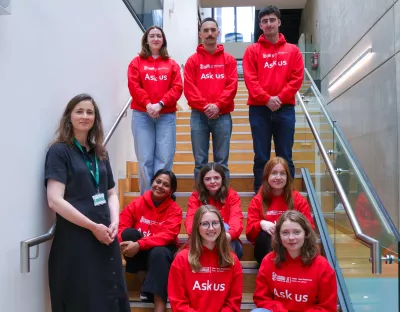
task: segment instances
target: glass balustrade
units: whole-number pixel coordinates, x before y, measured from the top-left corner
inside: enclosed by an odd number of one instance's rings
[[[399,248],[399,233],[383,206],[337,125],[332,119],[323,103],[323,99],[310,77],[306,72],[303,87],[303,93],[302,100],[324,148],[328,155],[329,161],[333,166],[350,204],[350,213],[356,217],[356,221],[362,233],[380,242],[382,257],[387,259],[388,264],[382,261],[382,275],[372,274],[371,253],[370,247],[356,238],[356,233],[350,221],[351,217],[345,210],[338,191],[316,144],[314,144],[315,158],[315,165],[312,179],[318,200],[321,206],[329,232],[333,241],[336,259],[344,277],[354,311],[399,311],[399,269],[397,260],[391,264],[392,259],[397,259]]]

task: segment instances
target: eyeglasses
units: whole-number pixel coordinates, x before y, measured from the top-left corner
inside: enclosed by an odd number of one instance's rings
[[[213,229],[217,229],[221,227],[221,223],[218,221],[212,221],[211,223],[206,221],[202,222],[200,222],[200,227],[204,229],[208,229],[212,226]]]

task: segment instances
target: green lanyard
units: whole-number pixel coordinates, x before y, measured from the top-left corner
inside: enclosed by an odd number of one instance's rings
[[[95,153],[95,170],[96,168],[95,174],[93,171],[91,162],[85,156],[85,162],[95,182],[97,191],[99,190],[99,171],[97,157]],[[74,138],[74,142],[75,144],[83,154],[85,154],[81,145],[76,138]]]

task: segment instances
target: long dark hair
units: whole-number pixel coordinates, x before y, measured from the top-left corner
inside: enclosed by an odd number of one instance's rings
[[[159,52],[162,59],[169,59],[169,55],[167,49],[167,40],[164,32],[162,28],[158,26],[153,25],[148,28],[145,32],[142,37],[141,44],[141,51],[139,54],[141,57],[146,59],[152,55],[152,54],[149,48],[148,41],[148,36],[150,31],[154,29],[156,29],[160,30],[163,38],[163,42]]]
[[[103,146],[104,133],[103,130],[101,117],[100,112],[96,103],[92,97],[88,94],[83,93],[77,95],[71,99],[67,105],[61,118],[58,130],[56,132],[56,138],[53,144],[58,143],[64,143],[72,147],[74,143],[74,135],[73,128],[71,120],[71,114],[76,105],[83,101],[89,101],[93,104],[94,108],[95,115],[95,119],[93,127],[89,130],[87,138],[88,142],[95,151],[96,155],[101,159],[106,159],[107,155],[104,147]]]
[[[274,167],[278,164],[282,164],[285,170],[287,179],[286,184],[283,191],[285,201],[288,207],[288,210],[292,210],[294,208],[293,193],[293,180],[290,174],[289,168],[287,162],[283,158],[279,157],[275,157],[270,159],[265,166],[262,181],[261,192],[263,211],[264,215],[266,213],[271,203],[272,199],[272,189],[268,182],[268,179]]]
[[[227,240],[223,220],[220,213],[214,206],[210,205],[203,205],[198,208],[194,216],[193,221],[193,229],[188,241],[189,251],[188,260],[191,267],[194,271],[198,272],[202,267],[200,263],[200,258],[203,251],[203,247],[202,238],[199,231],[200,222],[204,213],[209,212],[215,213],[219,219],[221,231],[216,241],[215,245],[218,255],[218,263],[219,267],[226,267],[234,265],[234,259],[232,255],[230,245]]]
[[[222,181],[221,187],[213,197],[217,200],[224,203],[227,196],[229,189],[228,180],[227,180],[222,166],[213,162],[212,162],[203,166],[200,172],[196,187],[199,196],[199,200],[203,203],[207,203],[207,198],[211,195],[205,186],[203,181],[205,176],[209,171],[213,170],[219,174],[220,174]]]
[[[272,241],[272,247],[274,252],[276,253],[275,264],[278,268],[286,259],[285,247],[283,245],[280,235],[280,231],[283,223],[288,220],[298,223],[302,228],[305,232],[304,244],[301,248],[300,254],[303,265],[310,265],[318,253],[318,249],[316,241],[316,237],[315,233],[312,228],[310,223],[305,216],[301,213],[295,210],[289,210],[282,214],[278,221],[276,225],[275,234]]]

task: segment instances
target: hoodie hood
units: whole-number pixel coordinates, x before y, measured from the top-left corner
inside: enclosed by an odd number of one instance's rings
[[[205,49],[204,44],[199,44],[196,51],[201,54],[206,55],[210,55],[212,54]],[[213,55],[214,55],[225,52],[224,51],[224,46],[221,44],[217,44],[217,48]]]
[[[266,39],[264,35],[263,34],[259,36],[258,42],[259,43],[266,47],[273,46],[274,44],[270,42],[270,41]],[[280,33],[279,36],[278,43],[277,41],[276,45],[282,45],[286,43],[286,40],[283,34]]]
[[[174,202],[171,197],[167,197],[163,202],[162,201],[158,207],[155,206],[153,201],[152,198],[152,193],[151,190],[147,191],[143,194],[143,198],[146,203],[147,207],[152,210],[154,210],[158,213],[160,213],[164,211],[174,203],[170,203],[173,202]]]

